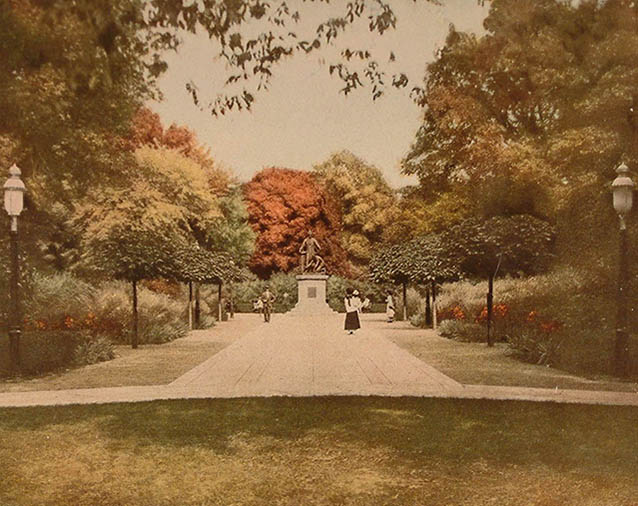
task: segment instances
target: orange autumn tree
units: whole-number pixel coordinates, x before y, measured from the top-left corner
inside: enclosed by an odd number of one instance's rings
[[[266,278],[275,272],[290,272],[299,265],[299,247],[310,228],[322,247],[320,254],[323,258],[330,273],[348,275],[350,271],[345,252],[341,244],[341,218],[338,205],[313,178],[312,174],[302,171],[279,168],[268,168],[259,172],[244,187],[244,195],[249,215],[249,222],[257,237],[253,256],[249,264],[252,271],[262,278]]]
[[[164,128],[159,115],[145,106],[138,110],[133,118],[129,136],[127,140],[129,149],[134,150],[142,146],[162,147],[175,150],[184,156],[198,163],[208,173],[209,188],[216,196],[226,193],[228,186],[231,182],[232,177],[228,170],[216,163],[213,159],[209,149],[200,143],[194,131],[185,126],[171,124],[168,128]]]

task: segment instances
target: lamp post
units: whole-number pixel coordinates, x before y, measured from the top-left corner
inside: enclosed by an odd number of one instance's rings
[[[23,209],[24,194],[26,189],[24,184],[20,178],[21,170],[14,164],[9,170],[10,175],[4,185],[4,197],[5,209],[11,219],[10,236],[11,275],[10,284],[10,294],[11,304],[9,312],[9,337],[11,364],[15,373],[20,370],[20,357],[19,346],[21,331],[21,318],[18,292],[19,288],[19,271],[18,238],[17,219]]]
[[[623,376],[627,374],[628,341],[627,318],[628,313],[627,302],[627,280],[628,276],[627,253],[627,234],[625,218],[632,208],[633,200],[633,192],[635,184],[629,176],[629,169],[623,162],[616,170],[618,175],[612,183],[613,197],[613,206],[619,216],[620,224],[620,246],[617,303],[616,334],[614,356],[614,367],[616,375]]]

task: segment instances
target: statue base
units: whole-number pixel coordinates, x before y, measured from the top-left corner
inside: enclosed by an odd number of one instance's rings
[[[308,273],[296,276],[298,287],[298,301],[295,307],[286,314],[291,316],[302,315],[306,316],[313,315],[320,315],[337,314],[334,310],[330,308],[326,300],[326,288],[328,275],[320,273]]]

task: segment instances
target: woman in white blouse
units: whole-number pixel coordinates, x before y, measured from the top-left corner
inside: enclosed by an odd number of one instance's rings
[[[344,303],[346,314],[344,329],[348,331],[349,334],[353,334],[356,330],[360,328],[359,312],[361,305],[361,301],[358,296],[358,292],[354,292],[350,287],[346,291],[346,295],[344,299]]]

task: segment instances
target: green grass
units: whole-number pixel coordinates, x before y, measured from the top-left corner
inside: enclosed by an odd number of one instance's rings
[[[284,398],[176,401],[109,405],[7,409],[0,411],[0,469],[3,479],[0,496],[1,505],[205,505],[209,504],[292,505],[356,504],[361,505],[447,504],[470,505],[635,505],[638,494],[638,408],[511,402],[399,398],[342,398]]]
[[[430,329],[419,329],[405,322],[396,323],[389,325],[378,319],[370,319],[367,323],[381,331],[384,336],[420,359],[459,382],[465,384],[511,386],[610,391],[621,391],[638,392],[638,384],[635,380],[623,381],[608,377],[597,377],[585,378],[550,367],[526,363],[513,356],[506,343],[498,343],[492,347],[487,347],[485,343],[467,343],[441,337]]]
[[[116,359],[88,366],[59,371],[38,377],[28,378],[15,378],[0,380],[0,392],[50,390],[167,384],[214,355],[234,341],[257,327],[261,322],[259,315],[241,315],[236,320],[221,323],[212,328],[193,332],[189,336],[162,344],[145,344],[134,350],[128,345],[115,346]]]

